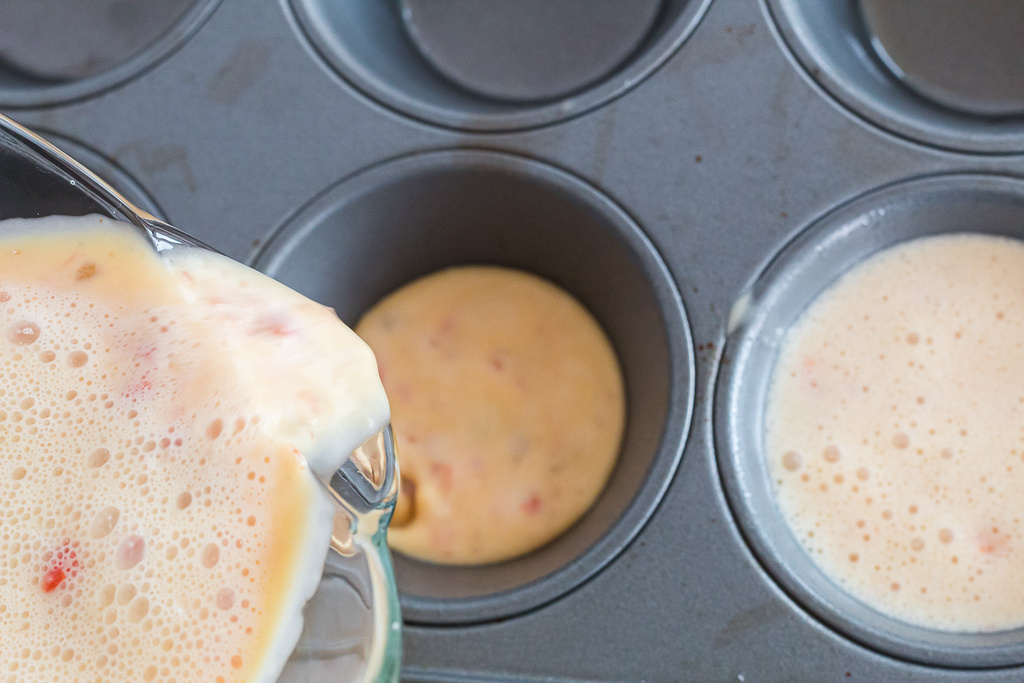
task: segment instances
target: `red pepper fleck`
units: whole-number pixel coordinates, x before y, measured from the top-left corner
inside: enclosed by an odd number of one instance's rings
[[[438,333],[444,336],[448,336],[455,330],[456,324],[454,316],[446,316],[440,323],[438,326]]]
[[[540,511],[541,504],[541,500],[539,496],[533,493],[530,498],[523,502],[520,507],[523,512],[529,515],[533,515]]]
[[[131,398],[143,393],[145,393],[152,389],[152,383],[147,379],[142,379],[142,380],[130,386],[122,392],[122,396],[126,398]],[[148,372],[142,376],[144,377],[148,377]]]
[[[66,579],[75,577],[78,573],[79,563],[77,554],[69,540],[64,542],[64,546],[55,553],[43,575],[40,584],[43,590],[48,593],[60,586]]]
[[[140,348],[134,355],[136,359],[147,359],[151,358],[156,351],[156,346],[150,346],[144,350]]]
[[[43,590],[48,593],[56,588],[65,580],[66,576],[64,570],[59,567],[53,567],[44,573],[41,584]]]
[[[452,466],[446,463],[433,462],[429,467],[430,473],[441,489],[446,491],[452,488],[454,471]]]
[[[251,334],[269,333],[278,336],[293,336],[297,331],[289,324],[289,320],[284,313],[279,313],[265,316],[255,321],[252,326]]]

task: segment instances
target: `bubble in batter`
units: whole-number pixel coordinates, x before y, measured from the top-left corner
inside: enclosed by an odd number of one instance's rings
[[[440,563],[477,564],[509,559],[535,549],[562,533],[592,505],[604,486],[617,459],[624,423],[624,392],[620,369],[609,341],[591,315],[569,295],[542,278],[520,271],[495,267],[459,267],[429,275],[391,294],[367,313],[356,329],[377,354],[381,377],[390,397],[402,477],[402,490],[388,539],[392,547],[406,554]]]
[[[1024,624],[1024,445],[1024,243],[1002,237],[960,234],[917,239],[880,252],[845,274],[808,307],[785,337],[769,388],[765,420],[766,455],[780,510],[807,553],[838,585],[878,610],[903,621],[943,630],[975,632],[1016,627]],[[796,455],[822,453],[820,460]]]

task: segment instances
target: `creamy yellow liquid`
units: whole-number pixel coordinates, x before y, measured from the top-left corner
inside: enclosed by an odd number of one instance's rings
[[[355,328],[377,353],[382,379],[391,399],[403,488],[388,540],[393,548],[413,556],[441,563],[475,564],[505,560],[533,550],[563,532],[590,507],[603,488],[618,456],[624,421],[624,389],[616,357],[600,326],[571,296],[545,280],[524,272],[495,267],[460,267],[429,275],[395,292],[373,308]]]
[[[387,407],[370,351],[326,309],[225,258],[198,250],[178,250],[162,259],[133,228],[94,216],[4,222],[0,228],[0,656],[5,681],[274,681],[302,630],[301,607],[317,586],[330,538],[334,509],[313,475],[330,473],[347,453],[387,423]]]
[[[1004,238],[964,234],[920,239],[883,251],[847,273],[812,304],[787,334],[769,389],[765,439],[769,468],[781,510],[804,548],[829,576],[862,601],[897,619],[942,630],[984,631],[1024,625],[1024,308],[1024,243]]]

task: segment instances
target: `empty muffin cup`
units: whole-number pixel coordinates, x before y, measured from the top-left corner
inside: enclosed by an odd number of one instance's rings
[[[356,0],[344,3],[315,0],[290,0],[289,4],[306,36],[329,65],[366,95],[411,117],[448,127],[480,131],[492,131],[530,128],[577,115],[611,100],[637,84],[671,56],[696,26],[711,0],[640,0],[626,4],[609,0],[514,0],[496,3],[485,0],[458,0],[446,2]]]
[[[1020,37],[1024,32],[1024,5],[993,0],[976,0],[966,3],[961,0],[914,0],[894,3],[883,0],[862,0],[861,5],[872,43],[878,55],[894,74],[910,87],[939,104],[976,116],[989,117],[1019,117],[1024,114],[1024,53],[1020,49]]]
[[[819,295],[855,266],[885,249],[916,238],[953,233],[978,233],[1024,239],[1024,182],[1013,178],[983,175],[945,175],[905,181],[870,192],[826,214],[777,252],[733,307],[714,400],[714,434],[719,467],[730,507],[748,544],[769,573],[794,600],[838,633],[885,654],[926,664],[961,668],[1009,666],[1024,663],[1024,628],[963,632],[927,627],[896,618],[851,595],[810,556],[783,513],[767,460],[766,409],[772,377],[788,332]],[[864,486],[869,473],[858,471],[856,477],[836,478],[836,486]],[[952,536],[937,524],[928,529],[928,539],[949,543]],[[825,448],[821,467],[834,467],[840,456],[839,449]],[[782,465],[788,470],[799,470],[801,456],[795,452],[784,455]],[[895,449],[907,448],[907,436],[896,434]],[[904,344],[918,344],[917,335],[910,334]],[[912,551],[921,551],[924,545],[916,539]],[[909,454],[924,464],[926,455]],[[941,385],[935,389],[940,394],[950,389]]]
[[[210,15],[219,0],[165,0],[77,2],[69,0],[41,0],[29,3],[15,3],[5,8],[0,28],[0,104],[9,107],[38,107],[63,103],[94,95],[127,81],[155,65],[184,43]]]
[[[351,326],[379,299],[413,279],[450,266],[476,264],[505,266],[534,273],[565,289],[590,311],[609,337],[623,371],[626,396],[626,428],[619,459],[603,492],[585,515],[558,538],[526,556],[486,566],[462,567],[425,563],[397,554],[394,559],[405,620],[415,623],[472,623],[515,615],[554,600],[603,568],[636,536],[658,504],[681,457],[693,400],[693,354],[686,316],[676,286],[656,250],[624,211],[590,185],[563,171],[521,157],[486,151],[461,150],[432,152],[400,158],[363,171],[331,187],[284,222],[255,260],[255,267],[333,308]]]
[[[989,0],[978,2],[911,0],[897,3],[875,0],[823,3],[812,0],[767,0],[767,7],[786,45],[814,80],[837,100],[867,120],[898,135],[943,148],[982,153],[1019,153],[1024,151],[1024,90],[1021,85],[1024,63],[1020,57],[1017,38],[1024,15],[1016,4]]]

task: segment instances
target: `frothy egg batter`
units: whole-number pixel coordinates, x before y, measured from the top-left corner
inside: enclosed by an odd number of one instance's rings
[[[0,237],[0,656],[6,681],[267,681],[276,678],[302,630],[301,608],[317,586],[329,543],[334,510],[315,477],[331,473],[348,453],[384,426],[389,414],[371,351],[327,309],[226,258],[202,250],[178,248],[162,258],[134,227],[93,216],[6,221]]]
[[[600,495],[616,463],[625,422],[625,400],[622,376],[612,345],[592,315],[568,293],[534,274],[496,266],[461,266],[433,273],[400,288],[373,307],[356,328],[379,356],[382,377],[392,399],[403,484],[388,540],[394,550],[437,563],[471,565],[502,561],[530,552],[558,536],[580,518]]]
[[[907,622],[943,630],[978,632],[1024,625],[1024,413],[1024,244],[1013,239],[971,233],[921,238],[878,253],[847,273],[813,302],[787,334],[770,384],[765,419],[765,450],[779,506],[801,544],[823,571],[850,593],[884,613]]]

